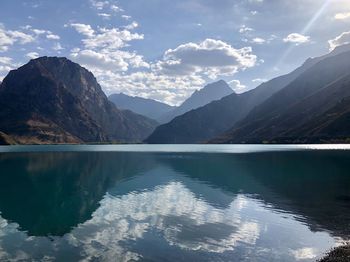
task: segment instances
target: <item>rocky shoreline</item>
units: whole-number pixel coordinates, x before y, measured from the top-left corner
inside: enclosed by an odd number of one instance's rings
[[[349,244],[335,248],[328,253],[325,257],[318,261],[319,262],[350,262],[350,244]]]

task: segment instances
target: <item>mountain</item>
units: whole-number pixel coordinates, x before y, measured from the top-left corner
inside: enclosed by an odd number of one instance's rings
[[[328,54],[320,57],[312,58],[307,59],[303,65],[287,75],[281,76],[262,84],[255,89],[239,95],[235,94],[230,95],[218,101],[213,102],[205,106],[189,112],[177,117],[169,123],[157,127],[150,137],[144,140],[149,143],[198,143],[205,142],[219,136],[219,138],[212,141],[214,143],[222,143],[231,142],[227,134],[221,136],[225,131],[229,130],[242,120],[256,107],[263,103],[273,95],[283,89],[287,86],[302,74],[318,63],[325,60],[342,54],[350,50],[350,45],[345,45],[337,48]]]
[[[219,100],[224,97],[233,93],[233,91],[225,81],[221,80],[220,81],[207,85],[203,89],[197,90],[186,100],[178,107],[168,113],[167,113],[160,118],[160,123],[166,123],[170,121],[176,117],[192,110],[203,106],[213,101]]]
[[[287,86],[250,112],[248,116],[219,138],[212,141],[218,143],[311,143],[336,142],[346,142],[350,137],[350,127],[349,123],[350,115],[350,52],[345,52],[334,56],[328,57],[320,61],[302,74]]]
[[[65,58],[49,57],[43,57],[33,60],[16,70],[11,71],[5,78],[0,87],[0,128],[2,140],[12,139],[21,144],[42,143],[70,143],[115,142],[135,142],[140,141],[153,131],[156,122],[140,115],[127,111],[118,110],[107,98],[91,72]]]
[[[234,93],[221,99],[221,100],[212,102],[200,108],[191,111],[177,117],[167,124],[159,126],[145,142],[150,143],[159,143],[163,144],[170,143],[199,143],[204,142],[218,136],[232,127],[237,122],[242,119],[255,107],[283,88],[318,61],[318,57],[314,59],[308,59],[303,65],[292,72],[286,75],[281,76],[262,84],[255,89],[239,95]]]
[[[0,132],[0,145],[7,145],[16,144],[16,143],[11,137],[7,135],[2,132]]]
[[[176,108],[164,103],[159,102],[155,100],[138,97],[129,96],[122,93],[119,94],[113,94],[108,97],[109,100],[115,104],[118,108],[123,109],[130,110],[138,114],[143,115],[149,118],[157,120],[163,115],[170,112],[172,110]]]

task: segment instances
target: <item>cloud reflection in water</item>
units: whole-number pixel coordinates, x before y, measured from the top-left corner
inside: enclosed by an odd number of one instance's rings
[[[78,249],[80,261],[91,261],[95,259],[99,261],[108,261],[112,260],[125,261],[141,259],[142,255],[125,247],[127,242],[140,240],[150,231],[157,231],[170,246],[174,246],[183,250],[222,253],[233,250],[242,245],[254,247],[262,232],[267,230],[265,226],[252,218],[272,213],[259,202],[244,195],[237,195],[227,209],[217,209],[196,196],[180,182],[171,182],[165,185],[157,187],[153,190],[142,192],[132,192],[123,196],[115,197],[107,193],[101,202],[99,207],[93,214],[91,219],[81,224],[63,237],[53,237],[51,241],[44,237],[29,237],[23,232],[19,231],[18,225],[1,219],[0,240],[1,251],[0,252],[0,260],[17,260],[29,258],[29,254],[37,254],[39,259],[50,261],[63,255],[56,252],[68,251],[64,256],[70,256],[69,250]],[[6,246],[6,241],[14,238],[18,239],[16,247]],[[305,252],[297,251],[290,255],[301,258]],[[269,214],[275,217],[274,221],[281,219],[282,214]],[[45,249],[44,257],[39,249]]]

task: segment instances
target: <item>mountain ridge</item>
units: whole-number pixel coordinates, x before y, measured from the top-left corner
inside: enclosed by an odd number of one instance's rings
[[[121,93],[117,94],[112,94],[107,98],[116,105],[118,109],[123,109],[132,111],[136,113],[158,121],[164,114],[169,112],[175,108],[175,107],[152,99],[148,99],[140,97],[135,96],[131,96]]]
[[[304,73],[288,86],[270,98],[258,107],[251,111],[248,116],[229,131],[225,133],[220,137],[211,141],[213,143],[259,143],[264,142],[297,143],[317,142],[347,139],[344,137],[337,137],[336,132],[332,132],[332,137],[323,132],[322,134],[317,132],[312,134],[312,130],[322,130],[325,123],[320,122],[316,125],[317,119],[321,117],[325,118],[324,114],[335,109],[339,103],[344,103],[350,96],[350,51],[333,56],[325,58]],[[339,132],[345,129],[339,128]],[[336,121],[336,117],[332,121]]]
[[[224,80],[219,80],[219,81],[208,84],[201,89],[197,90],[179,106],[170,112],[165,114],[159,119],[160,123],[168,123],[176,117],[184,114],[194,109],[200,108],[200,107],[204,106],[210,102],[219,100],[224,97],[233,93],[235,93]]]
[[[285,86],[292,81],[301,73],[312,65],[312,61],[307,61],[301,66],[288,74],[280,76],[261,84],[256,88],[241,94],[232,94],[225,97],[218,101],[214,101],[204,106],[186,113],[177,117],[170,122],[157,128],[145,142],[150,143],[203,143],[219,135],[232,127],[235,123],[247,115],[254,107]],[[187,123],[193,123],[188,128]],[[158,140],[157,136],[160,136]]]
[[[202,143],[219,141],[224,142],[220,139],[216,140],[214,138],[220,136],[233,128],[237,122],[242,120],[252,111],[258,106],[274,94],[283,89],[303,73],[321,61],[328,58],[341,54],[345,51],[350,50],[350,44],[336,49],[326,55],[314,58],[309,58],[299,67],[290,73],[285,75],[280,76],[261,84],[256,88],[238,96],[230,95],[218,101],[213,102],[203,107],[191,111],[174,119],[169,123],[160,126],[144,141],[148,143]]]
[[[3,81],[0,87],[0,105],[3,109],[0,113],[0,131],[11,137],[19,143],[75,143],[139,141],[157,126],[154,121],[130,112],[118,110],[107,98],[91,72],[66,58],[58,57],[42,57],[33,60],[15,70],[10,71]]]

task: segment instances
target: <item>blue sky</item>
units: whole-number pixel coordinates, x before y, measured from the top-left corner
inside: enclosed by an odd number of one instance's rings
[[[243,92],[257,86],[262,82],[292,70],[310,57],[318,56],[341,44],[350,42],[350,0],[171,0],[108,0],[104,1],[92,0],[57,1],[51,0],[2,0],[0,6],[0,78],[5,77],[9,70],[19,66],[38,56],[65,56],[87,68],[94,73],[106,93],[123,92],[128,94],[152,98],[172,104],[179,104],[195,90],[210,82],[222,79],[226,80],[236,92]]]

